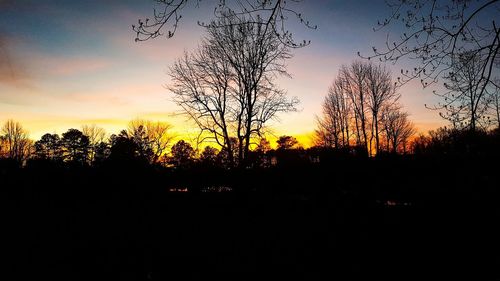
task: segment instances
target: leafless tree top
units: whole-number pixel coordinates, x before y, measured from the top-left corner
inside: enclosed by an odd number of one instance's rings
[[[288,29],[286,23],[289,18],[295,18],[305,26],[312,29],[318,28],[306,20],[296,7],[297,3],[302,2],[302,0],[240,0],[231,1],[219,0],[214,2],[214,7],[213,12],[215,18],[223,18],[229,13],[239,17],[240,16],[245,17],[247,21],[258,23],[264,21],[266,25],[266,30],[269,30],[276,34],[280,41],[287,46],[297,48],[307,45],[311,42],[305,40],[298,42],[293,38],[292,34]],[[139,19],[137,25],[132,25],[132,29],[136,32],[136,41],[144,41],[158,37],[166,34],[167,38],[173,37],[182,18],[182,11],[191,4],[196,8],[200,5],[201,0],[155,0],[158,8],[154,9],[153,18]],[[198,21],[198,24],[205,27],[208,25]]]
[[[404,27],[398,39],[387,37],[386,44],[383,48],[372,47],[374,53],[369,56],[359,55],[366,58],[378,58],[383,61],[389,61],[396,62],[404,57],[418,60],[418,65],[410,71],[401,71],[401,82],[403,83],[415,78],[420,78],[424,86],[437,82],[438,78],[450,71],[456,57],[461,53],[468,52],[476,52],[481,56],[483,71],[483,76],[489,83],[493,83],[492,70],[494,65],[499,66],[500,30],[497,20],[500,12],[500,0],[451,0],[447,1],[429,0],[387,0],[386,2],[392,11],[389,17],[380,22],[374,30],[379,30],[392,24],[400,23]]]

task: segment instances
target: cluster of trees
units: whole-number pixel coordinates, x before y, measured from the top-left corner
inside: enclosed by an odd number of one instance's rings
[[[1,128],[0,143],[0,156],[6,158],[12,159],[15,161],[20,163],[26,159],[32,153],[33,143],[29,138],[28,132],[22,127],[20,123],[12,120],[8,120]]]
[[[409,148],[418,151],[455,150],[450,148],[464,141],[469,142],[469,147],[474,147],[481,140],[496,135],[500,127],[500,88],[498,56],[500,48],[500,31],[492,15],[496,15],[500,7],[500,1],[410,1],[396,0],[387,2],[392,11],[390,16],[379,23],[379,29],[401,22],[405,32],[392,41],[388,40],[384,48],[373,47],[373,56],[360,56],[370,59],[378,58],[382,62],[396,62],[407,57],[418,62],[412,70],[401,70],[401,74],[395,82],[398,86],[419,78],[424,88],[443,79],[443,87],[432,92],[441,100],[435,105],[424,105],[430,109],[438,111],[440,116],[450,122],[451,128],[441,128],[417,139],[409,146],[409,140],[414,133],[413,125],[408,120],[408,115],[395,103],[398,97],[392,89],[389,82],[389,75],[382,70],[376,70],[379,74],[374,80],[369,73],[376,67],[369,63],[353,63],[349,68],[343,67],[330,89],[323,106],[323,115],[318,120],[317,136],[320,144],[333,147],[345,147],[353,144],[364,146],[369,153],[376,151],[393,151],[406,152]],[[380,89],[369,85],[384,85]],[[353,91],[351,85],[355,85],[358,89]]]
[[[1,130],[0,141],[0,157],[10,159],[20,165],[25,164],[28,159],[46,160],[57,162],[63,162],[80,165],[93,165],[102,162],[107,159],[121,159],[125,158],[139,160],[152,164],[159,163],[173,139],[170,131],[171,126],[167,123],[138,120],[130,121],[128,129],[121,132],[117,135],[113,134],[109,138],[104,129],[93,125],[86,125],[80,129],[70,129],[61,135],[54,133],[47,133],[35,142],[30,139],[29,135],[19,122],[11,120],[6,121]]]
[[[442,155],[466,157],[470,155],[479,155],[483,157],[492,157],[492,159],[500,155],[500,129],[487,130],[477,130],[475,131],[459,129],[451,127],[443,127],[435,130],[431,130],[427,135],[420,135],[411,141],[411,152],[415,155],[420,155],[437,156]]]
[[[134,164],[170,166],[178,168],[187,168],[192,167],[196,164],[208,167],[218,167],[229,168],[233,167],[233,160],[237,155],[228,155],[228,150],[205,146],[200,152],[188,142],[182,140],[172,143],[175,137],[171,132],[171,126],[167,123],[149,121],[137,119],[130,122],[127,129],[115,134],[108,135],[103,128],[93,125],[84,125],[81,130],[72,128],[61,135],[54,133],[46,133],[37,141],[30,140],[28,133],[19,122],[11,120],[6,121],[1,130],[0,141],[0,158],[8,159],[21,166],[25,165],[28,161],[57,163],[74,166],[98,166],[108,163],[115,166]],[[249,152],[249,165],[268,166],[271,162],[268,158],[273,157],[271,144],[263,137],[254,150]],[[293,136],[281,136],[277,141],[277,151],[296,149],[300,147],[298,142]],[[236,139],[231,140],[236,143]]]
[[[349,66],[344,65],[330,87],[323,103],[323,110],[322,115],[317,117],[316,141],[317,145],[341,149],[356,146],[364,149],[370,156],[382,151],[407,153],[409,141],[415,131],[414,125],[408,118],[408,113],[402,110],[402,106],[398,102],[400,95],[397,91],[396,85],[392,80],[391,74],[385,67],[368,62],[355,61]]]
[[[9,120],[3,125],[0,137],[0,159],[6,159],[17,166],[28,165],[83,167],[101,167],[105,166],[119,169],[125,167],[170,167],[181,170],[202,169],[210,171],[214,169],[230,169],[234,168],[231,156],[227,154],[227,150],[207,145],[200,150],[184,140],[179,140],[174,143],[170,125],[166,123],[136,120],[130,122],[127,130],[108,136],[104,130],[94,125],[82,127],[82,130],[70,129],[61,135],[47,133],[35,142],[29,139],[28,134],[17,121]],[[395,152],[400,154],[423,155],[438,157],[445,155],[499,155],[500,130],[474,132],[444,127],[399,143],[401,137],[399,132],[392,132],[393,128],[399,129],[402,125],[385,122],[408,122],[402,117],[397,115],[402,112],[397,110],[389,113],[395,116],[391,120],[381,120],[381,151]],[[261,138],[256,146],[249,151],[245,168],[269,168],[275,166],[285,167],[302,166],[323,162],[327,165],[332,161],[350,158],[368,157],[366,146],[356,146],[356,133],[347,139],[347,129],[343,140],[349,140],[352,145],[342,143],[341,132],[338,132],[338,146],[330,145],[321,144],[305,149],[295,137],[287,135],[280,136],[276,141],[276,148],[272,147],[270,142],[265,138]],[[393,145],[397,147],[406,147],[392,150]],[[377,153],[378,158],[386,153]],[[366,135],[373,136],[371,130]],[[354,122],[348,126],[355,126],[354,116]],[[387,151],[386,145],[392,149]],[[389,139],[395,134],[395,139]],[[232,155],[233,160],[238,155]]]

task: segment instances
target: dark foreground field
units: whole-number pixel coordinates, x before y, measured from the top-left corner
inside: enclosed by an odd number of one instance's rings
[[[499,232],[500,212],[498,197],[498,168],[486,163],[477,165],[463,159],[439,162],[423,160],[393,161],[374,160],[352,161],[340,165],[275,168],[234,172],[220,171],[198,171],[170,172],[127,168],[86,170],[50,169],[2,169],[2,203],[6,220],[3,224],[8,270],[2,273],[10,276],[1,280],[298,280],[448,280],[460,278],[466,280],[498,280],[500,276]],[[202,192],[203,186],[231,186],[232,192]],[[169,192],[169,188],[190,186],[189,192]]]

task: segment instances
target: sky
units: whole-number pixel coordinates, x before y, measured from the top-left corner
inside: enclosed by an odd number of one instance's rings
[[[200,7],[188,6],[183,12],[183,18],[174,37],[170,39],[162,37],[144,42],[134,42],[135,35],[130,26],[140,18],[151,17],[155,1],[141,0],[56,0],[0,0],[0,124],[9,118],[18,121],[29,131],[32,138],[37,139],[45,133],[62,133],[71,128],[80,128],[85,124],[95,124],[105,129],[109,133],[116,133],[125,128],[130,120],[140,118],[155,121],[166,121],[173,125],[174,133],[181,138],[190,139],[196,135],[197,129],[180,114],[180,109],[172,102],[172,95],[165,87],[169,82],[168,69],[185,51],[195,50],[204,32],[196,21],[210,21],[212,1],[202,1]],[[369,54],[372,46],[379,46],[385,43],[387,33],[383,31],[373,32],[376,22],[389,14],[383,0],[359,1],[338,1],[306,0],[297,6],[310,22],[318,26],[317,30],[309,30],[292,19],[288,20],[290,29],[298,40],[312,40],[309,46],[293,50],[294,57],[288,61],[288,70],[293,78],[279,78],[279,86],[291,96],[297,96],[301,101],[297,112],[282,114],[271,125],[275,136],[286,134],[295,136],[306,145],[310,144],[308,138],[315,129],[315,115],[321,114],[321,104],[331,83],[342,64],[349,64],[358,58],[357,52]],[[422,132],[445,125],[436,112],[425,109],[424,104],[438,103],[431,89],[424,89],[415,81],[400,88],[401,102],[418,129]],[[403,68],[410,66],[401,64],[388,66],[396,74]]]

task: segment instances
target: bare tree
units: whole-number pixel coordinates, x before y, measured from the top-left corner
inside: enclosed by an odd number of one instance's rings
[[[325,146],[337,148],[348,147],[350,144],[350,122],[352,115],[352,107],[351,100],[348,95],[345,86],[345,84],[341,76],[338,76],[329,88],[322,107],[322,115],[316,118],[318,127],[315,131],[317,144],[321,146]]]
[[[128,123],[128,133],[134,140],[142,152],[142,156],[147,156],[147,157],[151,163],[155,163],[160,160],[162,155],[166,153],[167,149],[174,137],[170,132],[172,127],[170,124],[163,122],[153,122],[148,120],[136,119]],[[144,155],[149,154],[151,155]]]
[[[447,91],[443,93],[434,92],[434,94],[440,97],[443,101],[432,107],[427,107],[436,110],[440,110],[440,116],[452,123],[454,128],[467,128],[475,132],[477,126],[487,127],[485,118],[491,102],[491,96],[488,92],[488,88],[484,84],[488,82],[482,78],[482,67],[480,59],[476,52],[459,53],[454,62],[450,72],[443,77],[449,82],[443,84]]]
[[[165,154],[173,139],[174,139],[174,135],[171,132],[172,127],[169,123],[162,122],[156,121],[158,122],[146,122],[146,128],[147,134],[151,142],[152,149],[155,156],[154,161],[157,162],[163,154]]]
[[[1,130],[2,134],[2,145],[4,152],[5,157],[12,159],[21,164],[29,157],[32,151],[32,147],[33,143],[29,138],[28,132],[24,129],[20,123],[10,119],[5,122]]]
[[[491,100],[489,112],[493,116],[493,120],[489,115],[488,118],[489,118],[488,123],[495,124],[496,124],[496,128],[500,129],[500,87],[494,87],[494,88],[491,92],[491,96],[490,98]],[[496,82],[498,86],[500,80],[495,81]]]
[[[367,70],[363,63],[359,61],[355,61],[349,66],[342,66],[340,72],[341,78],[345,84],[348,97],[350,98],[354,116],[356,143],[359,146],[364,146],[369,153],[368,135],[367,102],[367,94],[366,80]]]
[[[276,87],[273,80],[279,75],[287,75],[284,62],[291,57],[288,48],[280,43],[275,34],[267,30],[264,21],[254,22],[243,20],[233,14],[228,14],[207,26],[208,34],[197,51],[191,55],[187,54],[172,67],[170,73],[173,83],[168,87],[174,94],[174,100],[180,106],[190,119],[194,121],[201,130],[201,141],[210,140],[214,141],[222,147],[222,151],[227,151],[230,157],[229,162],[243,165],[249,151],[252,138],[261,136],[265,129],[265,123],[276,117],[278,113],[295,110],[298,99],[288,99],[284,91]],[[231,159],[234,151],[237,151],[237,161]],[[230,139],[234,137],[238,140],[236,144]]]
[[[370,63],[365,65],[367,70],[366,73],[366,83],[368,95],[367,99],[367,103],[371,116],[371,124],[372,124],[370,140],[370,147],[369,151],[372,152],[372,146],[373,138],[375,138],[375,151],[378,152],[380,148],[379,128],[380,118],[380,113],[383,107],[389,107],[396,102],[400,97],[396,90],[396,86],[392,80],[391,73],[384,67]]]
[[[203,41],[199,50],[192,54],[185,54],[183,58],[178,60],[170,70],[172,79],[172,83],[167,88],[174,93],[174,100],[182,109],[185,114],[198,125],[201,131],[200,135],[209,134],[208,138],[215,142],[225,150],[231,151],[229,161],[234,164],[232,143],[229,141],[230,137],[230,132],[229,123],[239,112],[230,109],[239,105],[234,105],[236,93],[230,93],[238,90],[232,85],[236,79],[230,69],[229,62],[225,60],[222,53],[216,48]],[[200,142],[205,140],[203,137]]]
[[[255,22],[240,18],[231,13],[227,13],[219,20],[211,23],[208,28],[210,44],[221,50],[224,55],[224,59],[228,60],[237,80],[238,89],[236,98],[241,105],[236,117],[238,124],[236,131],[238,142],[238,159],[241,164],[248,154],[252,136],[261,137],[266,122],[275,117],[278,112],[295,110],[294,105],[299,101],[295,100],[288,100],[283,90],[277,88],[273,81],[277,75],[288,75],[284,62],[292,57],[287,46],[281,45],[276,34],[269,31],[265,23],[261,20]]]
[[[91,164],[94,160],[95,155],[98,148],[102,142],[105,142],[106,137],[106,133],[104,129],[95,125],[96,124],[91,124],[93,125],[84,125],[82,128],[82,133],[89,138],[89,153],[88,160]]]
[[[500,0],[482,0],[478,1],[462,0],[392,0],[387,2],[392,11],[390,16],[378,24],[378,29],[400,22],[405,29],[397,40],[387,38],[386,47],[379,49],[373,47],[373,55],[367,58],[377,57],[382,60],[396,62],[403,58],[415,59],[419,62],[412,71],[401,71],[403,83],[415,78],[420,78],[424,87],[435,82],[453,68],[455,58],[464,53],[471,53],[478,58],[478,66],[481,71],[479,83],[480,87],[479,92],[483,92],[483,88],[493,83],[492,75],[494,66],[499,64],[500,34],[500,29],[496,20],[500,11]]]
[[[351,136],[355,136],[356,145],[365,148],[369,155],[373,155],[380,150],[380,116],[383,108],[388,108],[399,100],[400,96],[396,90],[396,85],[392,80],[391,73],[385,67],[368,62],[355,61],[349,66],[342,66],[338,75],[330,87],[328,94],[323,104],[323,113],[321,117],[317,117],[318,128],[316,132],[316,142],[321,145],[333,147],[348,147],[351,143]]]
[[[2,135],[0,135],[0,157],[2,158],[7,157],[7,151],[8,151],[7,147],[7,143],[4,136]]]
[[[399,105],[395,105],[391,106],[383,107],[381,119],[385,137],[386,141],[386,150],[395,153],[407,153],[410,139],[416,132],[414,125],[408,118],[408,113],[403,111]]]
[[[303,25],[311,29],[316,29],[317,27],[309,23],[298,10],[296,5],[303,0],[284,1],[286,0],[268,0],[264,1],[260,0],[241,0],[231,1],[219,0],[214,2],[214,16],[219,19],[224,17],[229,13],[241,18],[246,18],[248,23],[255,23],[264,24],[266,32],[269,31],[281,42],[290,47],[301,47],[309,44],[310,42],[304,41],[297,43],[287,28],[286,21],[291,17],[295,17]],[[132,29],[136,34],[136,41],[143,41],[158,37],[163,35],[163,29],[167,29],[167,37],[170,38],[175,34],[179,23],[182,18],[182,12],[187,6],[191,5],[197,7],[202,0],[156,0],[157,7],[154,11],[153,19],[139,19],[137,25],[132,25]],[[224,23],[220,23],[215,26],[220,27],[225,27]],[[198,21],[199,25],[206,27],[209,26]],[[239,24],[233,21],[232,25]]]

